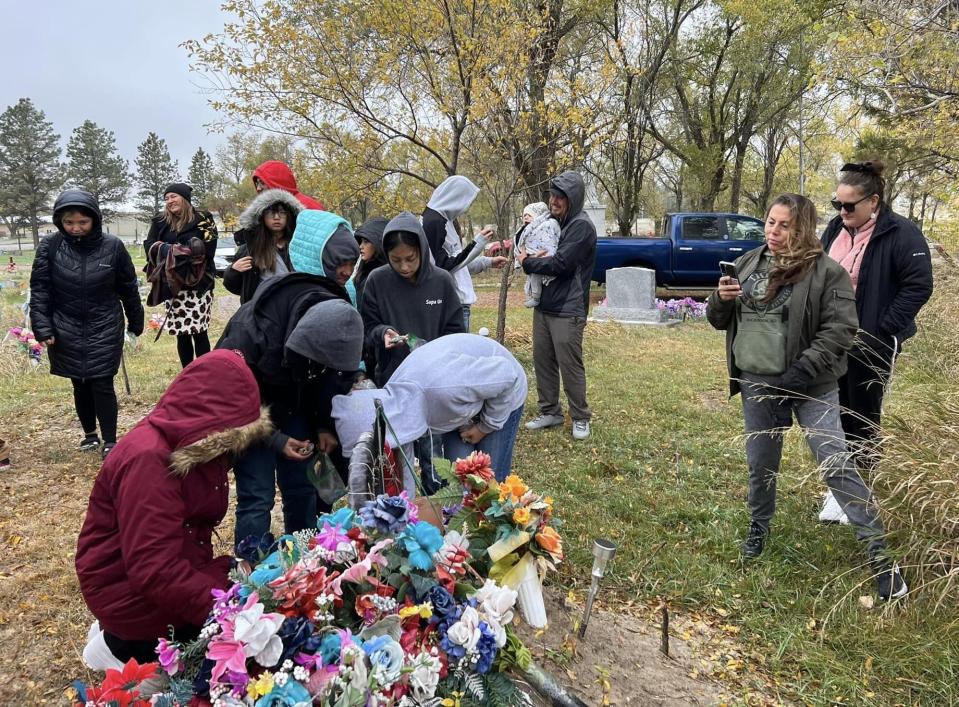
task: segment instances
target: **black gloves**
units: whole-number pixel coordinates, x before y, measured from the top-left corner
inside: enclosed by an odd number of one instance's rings
[[[785,396],[791,398],[801,398],[805,396],[812,381],[814,376],[808,372],[807,368],[797,361],[774,383],[769,384],[774,388],[774,394]]]

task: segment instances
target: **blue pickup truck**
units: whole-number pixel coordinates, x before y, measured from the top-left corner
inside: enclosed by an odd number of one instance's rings
[[[660,238],[598,238],[593,280],[605,284],[607,270],[620,267],[643,267],[655,270],[657,285],[663,287],[714,287],[720,275],[718,263],[723,260],[731,261],[764,242],[763,221],[753,217],[729,213],[675,213],[664,216]]]

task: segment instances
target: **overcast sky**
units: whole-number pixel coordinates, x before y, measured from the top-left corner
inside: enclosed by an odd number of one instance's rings
[[[221,30],[226,15],[219,10],[220,0],[0,0],[0,111],[23,97],[31,98],[61,136],[64,149],[72,130],[87,118],[114,132],[120,154],[133,165],[137,147],[151,130],[165,140],[185,179],[191,157],[198,147],[211,151],[222,139],[221,135],[208,135],[205,125],[218,119],[195,84],[203,80],[189,72],[187,52],[179,44]]]

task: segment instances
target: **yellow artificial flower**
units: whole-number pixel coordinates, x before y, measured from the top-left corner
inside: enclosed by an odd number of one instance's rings
[[[445,698],[441,703],[441,707],[461,707],[461,699],[465,693],[456,691],[453,691],[451,698]]]
[[[520,499],[528,490],[528,488],[519,476],[510,473],[500,485],[500,490],[499,501],[505,501],[509,495],[513,501]]]
[[[419,615],[421,619],[429,619],[433,615],[432,608],[430,603],[422,603],[424,604],[404,607],[398,612],[401,619],[405,619],[415,615]]]
[[[255,680],[250,681],[247,686],[248,696],[254,699],[267,695],[274,688],[274,681],[273,674],[266,670]]]
[[[522,507],[520,508],[516,508],[513,513],[513,522],[521,527],[525,527],[530,522],[531,514],[528,508]]]

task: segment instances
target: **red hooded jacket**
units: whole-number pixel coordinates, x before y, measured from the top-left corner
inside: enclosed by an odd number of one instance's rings
[[[227,512],[230,456],[270,429],[268,418],[261,414],[257,383],[241,355],[232,350],[217,350],[199,358],[177,375],[152,412],[124,437],[105,460],[94,485],[77,547],[75,566],[84,600],[104,630],[124,640],[148,640],[168,634],[168,626],[202,625],[212,607],[211,589],[227,587],[231,557],[213,557],[212,532]]]
[[[269,188],[281,189],[295,196],[305,209],[325,210],[325,206],[319,201],[309,196],[299,192],[295,177],[291,169],[285,162],[270,160],[259,165],[253,172],[253,177],[257,177]]]

